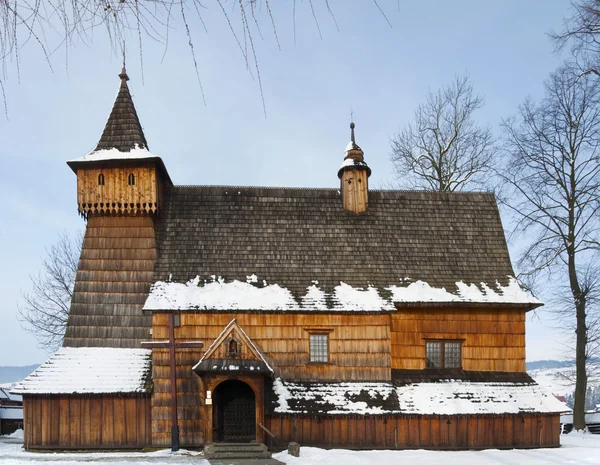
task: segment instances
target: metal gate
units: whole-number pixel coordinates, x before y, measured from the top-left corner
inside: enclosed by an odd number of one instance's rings
[[[256,422],[255,395],[251,388],[246,384],[240,381],[234,380],[230,380],[224,382],[219,385],[215,393],[217,403],[218,421],[218,440],[229,442],[247,442],[256,439]]]

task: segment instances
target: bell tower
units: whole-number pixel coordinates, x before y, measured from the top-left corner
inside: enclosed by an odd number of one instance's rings
[[[121,82],[117,96],[101,137],[95,149],[83,157],[66,162],[77,175],[77,200],[79,213],[86,218],[92,215],[157,215],[161,204],[163,188],[172,184],[162,159],[148,151],[148,145],[127,84],[129,78],[124,67],[119,76]]]
[[[346,147],[344,160],[338,172],[338,176],[341,181],[341,193],[343,204],[343,208],[347,211],[358,214],[366,212],[368,208],[368,178],[371,174],[371,170],[364,161],[364,153],[360,147],[356,144],[354,132],[355,125],[352,121],[350,125],[351,131],[351,141]]]
[[[172,184],[162,160],[150,152],[127,83],[129,79],[124,67],[119,76],[121,85],[100,139],[94,150],[83,157],[66,162],[77,175],[77,195],[78,211],[86,220],[86,229],[65,333],[64,347],[96,347],[139,348],[141,343],[150,339],[151,316],[143,313],[142,309],[153,279],[153,272],[158,252],[156,241],[156,221],[163,206],[163,194]]]

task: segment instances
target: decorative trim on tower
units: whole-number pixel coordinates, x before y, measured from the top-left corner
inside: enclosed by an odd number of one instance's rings
[[[350,125],[351,131],[351,140],[346,148],[344,161],[338,171],[338,176],[341,181],[341,192],[344,210],[354,213],[363,213],[367,211],[368,207],[368,178],[371,174],[371,170],[364,160],[364,151],[356,144],[354,131],[355,125],[352,121]]]

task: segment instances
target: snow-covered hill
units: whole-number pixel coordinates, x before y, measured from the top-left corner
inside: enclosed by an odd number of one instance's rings
[[[569,401],[569,397],[573,395],[575,387],[575,366],[574,362],[545,361],[547,363],[532,369],[528,369],[529,375],[539,384],[555,395],[560,396],[565,396]],[[588,397],[590,397],[587,408],[592,409],[596,403],[600,403],[600,362],[596,361],[588,364]]]

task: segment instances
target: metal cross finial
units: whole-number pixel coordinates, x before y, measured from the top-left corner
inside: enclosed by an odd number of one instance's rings
[[[122,70],[119,76],[122,80],[127,81],[129,80],[128,76],[126,72],[126,53],[125,42],[124,40],[122,49],[123,57],[123,65]]]

